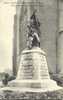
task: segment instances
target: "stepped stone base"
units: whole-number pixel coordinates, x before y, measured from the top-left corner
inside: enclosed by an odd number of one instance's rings
[[[40,48],[36,47],[30,50],[25,49],[22,53],[21,56],[20,64],[16,80],[11,81],[8,85],[7,90],[17,91],[21,91],[36,92],[41,92],[39,91],[44,92],[51,91],[55,91],[59,89],[61,89],[61,87],[57,86],[56,82],[50,79],[48,71],[48,68],[46,59],[46,55]]]
[[[1,88],[1,90],[13,91],[18,92],[18,91],[23,92],[43,92],[41,93],[45,92],[49,92],[58,90],[62,89],[61,87],[57,86],[56,82],[50,79],[49,73],[48,72],[48,68],[47,64],[46,55],[40,48],[37,47],[30,50],[27,50],[27,49],[22,52],[21,57],[20,64],[18,72],[17,77],[16,79],[8,83],[8,86],[4,88]]]
[[[48,80],[49,79],[45,80],[45,78],[43,81],[35,82],[29,82],[25,81],[24,83],[24,81],[20,81],[18,80],[10,82],[10,85],[4,89],[2,87],[3,90],[7,90],[5,89],[13,91],[28,92],[26,91],[31,92],[49,92],[47,91],[51,92],[49,91],[54,91],[62,89],[61,87],[57,86],[56,82],[50,79]]]

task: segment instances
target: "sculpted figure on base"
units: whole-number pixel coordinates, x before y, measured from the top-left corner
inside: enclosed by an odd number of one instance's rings
[[[27,47],[30,49],[35,46],[41,47],[40,46],[40,23],[38,19],[36,17],[36,13],[35,15],[36,11],[35,10],[30,18],[30,23],[31,24],[27,25],[29,33],[28,31],[27,36]]]

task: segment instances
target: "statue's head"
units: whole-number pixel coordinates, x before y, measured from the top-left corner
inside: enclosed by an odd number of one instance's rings
[[[40,27],[40,23],[36,15],[36,12],[38,11],[35,10],[30,18],[30,24],[35,25],[35,27]]]

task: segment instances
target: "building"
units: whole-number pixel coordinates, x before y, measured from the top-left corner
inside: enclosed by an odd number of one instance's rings
[[[16,75],[19,65],[21,52],[26,46],[26,38],[27,24],[30,16],[34,10],[35,9],[37,9],[37,16],[39,19],[41,23],[41,48],[46,52],[47,56],[47,62],[49,70],[50,73],[54,74],[63,75],[63,43],[62,45],[63,39],[63,0],[25,0],[27,1],[23,0],[18,0],[17,3],[16,9],[16,13],[14,23],[14,45],[13,62],[13,66],[14,74]]]

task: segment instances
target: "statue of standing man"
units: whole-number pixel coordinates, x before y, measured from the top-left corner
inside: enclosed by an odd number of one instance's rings
[[[35,15],[36,11],[35,10],[30,18],[30,22],[28,26],[26,27],[28,27],[28,31],[29,31],[27,34],[27,47],[30,49],[34,47],[40,47],[40,23],[38,19],[36,17],[36,13]]]

